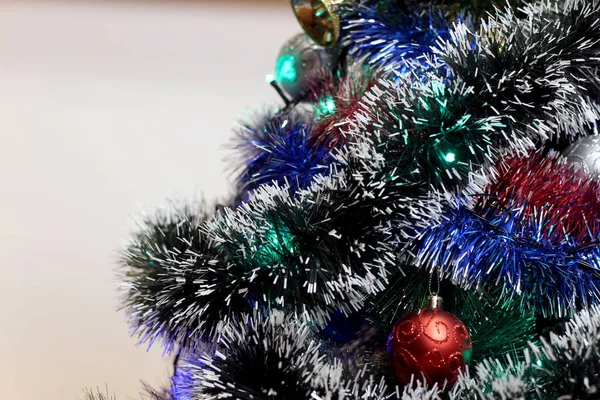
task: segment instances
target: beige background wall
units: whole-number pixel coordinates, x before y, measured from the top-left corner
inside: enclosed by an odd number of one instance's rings
[[[140,203],[150,206],[162,202],[167,195],[188,197],[202,192],[210,199],[227,194],[228,188],[222,149],[237,115],[256,105],[277,100],[274,92],[264,81],[264,74],[271,72],[280,45],[299,29],[284,0],[277,6],[222,2],[215,4],[184,2],[79,2],[9,1],[0,1],[0,400],[68,400],[80,398],[82,387],[108,386],[121,399],[139,399],[140,379],[156,384],[166,382],[170,371],[169,359],[162,359],[160,349],[148,352],[129,337],[124,313],[118,313],[117,286],[114,273],[119,245],[128,230],[127,216],[138,211]]]

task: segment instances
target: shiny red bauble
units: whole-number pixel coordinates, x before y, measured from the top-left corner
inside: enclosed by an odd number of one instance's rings
[[[411,312],[396,323],[389,337],[387,346],[388,354],[394,374],[399,381],[404,384],[410,383],[412,374],[416,379],[425,380],[431,385],[437,383],[441,388],[446,380],[446,387],[453,385],[457,380],[460,370],[465,371],[465,363],[470,360],[472,345],[471,339],[466,327],[457,317],[450,313],[442,310],[437,306],[429,306],[425,309]]]

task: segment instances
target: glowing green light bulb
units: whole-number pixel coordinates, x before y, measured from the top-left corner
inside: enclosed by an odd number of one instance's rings
[[[327,96],[319,101],[318,104],[314,104],[314,108],[317,114],[317,120],[321,120],[322,118],[334,113],[336,109],[336,103],[332,96]]]
[[[471,360],[472,356],[472,349],[467,350],[463,351],[463,356],[466,364],[469,364]]]
[[[296,69],[296,65],[297,61],[295,55],[285,54],[279,57],[276,64],[275,73],[278,82],[294,82],[298,79],[298,74]]]
[[[275,76],[272,74],[267,74],[265,77],[265,81],[269,84],[270,84],[275,81]]]
[[[334,112],[336,108],[336,104],[334,100],[331,96],[328,96],[325,102],[326,108],[329,113],[333,113]]]
[[[450,163],[454,163],[456,160],[456,156],[453,152],[449,152],[445,154],[444,158],[446,162]]]
[[[256,260],[264,265],[274,264],[278,263],[283,255],[288,254],[293,254],[296,252],[296,248],[293,236],[288,229],[280,224],[269,224],[271,228],[264,232],[264,241],[262,245],[260,245],[256,254]]]

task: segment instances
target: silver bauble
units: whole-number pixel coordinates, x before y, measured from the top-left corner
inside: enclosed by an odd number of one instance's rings
[[[284,91],[293,98],[297,98],[306,92],[307,88],[307,78],[310,74],[322,69],[329,71],[333,69],[337,63],[339,55],[339,49],[336,47],[325,48],[316,44],[303,33],[296,35],[286,42],[282,48],[278,56],[275,69],[275,77],[277,82]]]
[[[574,164],[579,165],[587,173],[591,173],[600,174],[600,136],[597,135],[593,136],[588,136],[579,139],[567,147],[563,153],[566,158]]]

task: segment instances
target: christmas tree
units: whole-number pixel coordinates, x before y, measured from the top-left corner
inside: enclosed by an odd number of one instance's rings
[[[282,103],[242,123],[232,145],[238,164],[232,167],[237,193],[230,203],[212,209],[202,204],[170,204],[145,217],[122,253],[125,308],[142,343],[160,342],[167,352],[177,355],[176,370],[166,398],[179,399],[495,399],[596,399],[600,397],[600,142],[597,132],[600,106],[600,2],[593,0],[545,0],[537,2],[350,0],[292,0],[292,9],[304,31],[284,44],[269,82],[282,96]]]

